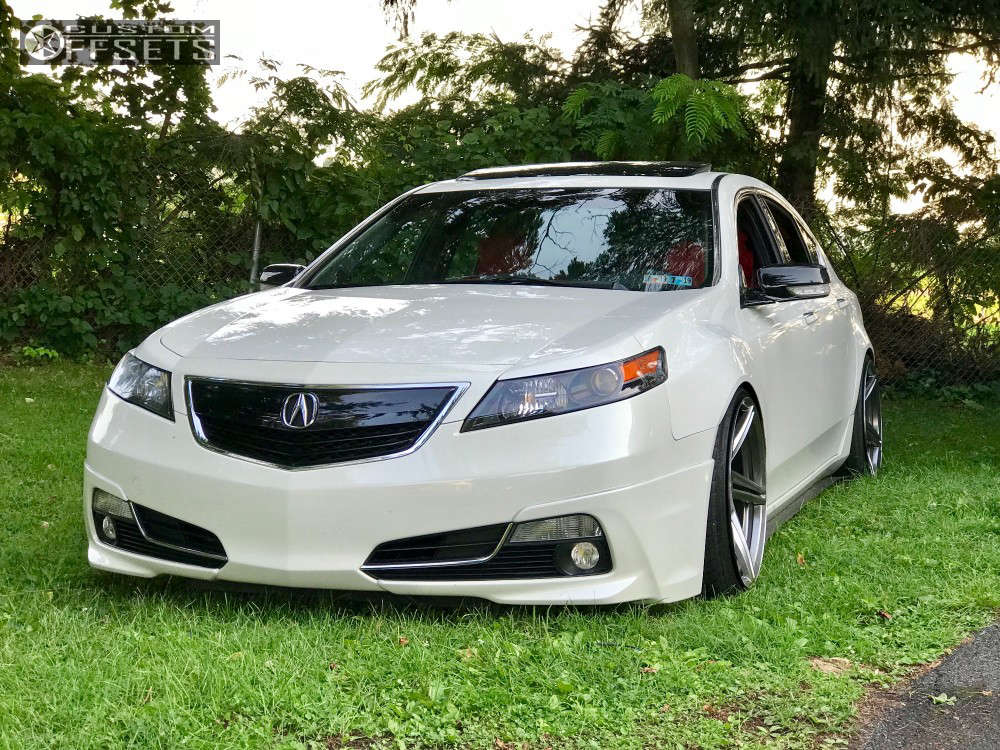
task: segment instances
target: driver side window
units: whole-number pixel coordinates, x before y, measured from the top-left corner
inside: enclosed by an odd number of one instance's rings
[[[746,196],[737,203],[736,220],[741,286],[745,288],[757,288],[756,272],[759,268],[775,264],[778,260],[775,254],[773,239],[756,200],[753,196]]]

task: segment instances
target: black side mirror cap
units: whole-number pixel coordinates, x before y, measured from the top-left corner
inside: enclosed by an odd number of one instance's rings
[[[791,264],[762,267],[757,270],[757,287],[763,295],[774,300],[817,298],[827,296],[830,292],[830,279],[828,271],[824,266],[816,264]]]
[[[305,268],[305,266],[294,264],[273,264],[265,267],[259,275],[259,284],[261,289],[271,288],[283,285],[291,281],[299,275]]]
[[[754,307],[772,304],[778,301],[777,299],[769,296],[758,289],[748,288],[741,289],[741,307]]]

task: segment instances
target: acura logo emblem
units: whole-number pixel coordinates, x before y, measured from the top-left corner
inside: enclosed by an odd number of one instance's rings
[[[315,422],[318,410],[318,399],[315,394],[306,392],[291,393],[285,400],[281,414],[281,418],[284,425],[290,428],[299,429],[307,428]]]

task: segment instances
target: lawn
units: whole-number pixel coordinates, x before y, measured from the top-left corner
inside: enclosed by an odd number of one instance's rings
[[[505,747],[781,746],[810,747],[839,744],[854,720],[854,705],[869,684],[895,679],[910,665],[931,660],[994,617],[1000,605],[1000,421],[997,408],[911,400],[886,403],[886,468],[879,478],[835,486],[814,500],[769,542],[761,582],[746,595],[719,601],[590,610],[465,607],[442,609],[407,600],[346,601],[336,594],[284,591],[232,592],[170,579],[134,580],[97,573],[86,566],[80,495],[85,436],[107,367],[58,363],[27,368],[0,364],[0,504],[4,531],[0,554],[0,748],[338,747],[357,738],[357,745]],[[840,675],[818,671],[809,661],[817,656],[846,658],[851,665]]]

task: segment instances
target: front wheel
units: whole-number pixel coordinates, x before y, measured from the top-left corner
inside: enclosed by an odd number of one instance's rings
[[[877,376],[873,359],[870,355],[866,357],[860,381],[853,428],[851,451],[840,473],[846,476],[875,476],[881,467],[883,456],[883,433],[881,403],[881,386]]]
[[[715,450],[715,465],[710,495],[703,578],[703,595],[712,597],[748,588],[759,576],[766,537],[766,474],[764,430],[759,408],[748,392],[741,390],[736,394],[719,429]]]

